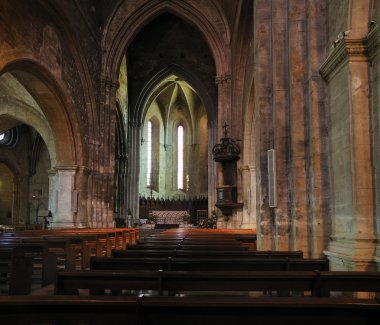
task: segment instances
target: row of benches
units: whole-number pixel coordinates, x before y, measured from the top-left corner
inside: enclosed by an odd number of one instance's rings
[[[318,297],[329,296],[331,291],[366,292],[380,292],[380,277],[379,272],[347,272],[291,271],[284,272],[280,271],[251,272],[233,271],[147,271],[102,271],[63,271],[58,273],[55,285],[55,293],[60,295],[69,294],[79,294],[79,290],[89,290],[88,294],[103,295],[108,291],[113,295],[119,295],[133,290],[142,291],[152,290],[161,296],[165,291],[170,295],[174,294],[204,291],[213,292],[249,292],[254,291],[271,292],[275,291],[281,294],[293,292],[310,294]]]
[[[132,246],[128,246],[126,250],[114,250],[111,258],[107,257],[91,257],[91,271],[73,272],[60,272],[57,276],[55,289],[57,294],[76,292],[80,289],[93,289],[91,293],[104,293],[106,289],[112,289],[111,294],[118,294],[123,290],[158,290],[160,295],[163,291],[180,291],[181,287],[184,291],[198,291],[202,289],[208,291],[255,291],[259,290],[268,291],[278,290],[297,291],[310,291],[315,295],[322,295],[334,289],[336,284],[330,281],[335,278],[341,292],[348,289],[350,284],[356,285],[356,291],[377,291],[380,279],[379,273],[328,273],[329,268],[327,259],[304,259],[301,251],[263,252],[249,251],[235,238],[206,237],[198,234],[191,236],[181,236],[158,236],[147,238]],[[228,247],[229,251],[223,251],[223,247]],[[160,249],[165,246],[164,252]]]
[[[190,257],[185,255],[180,257],[170,257],[166,258],[162,257],[155,258],[130,256],[131,257],[91,257],[91,270],[143,270],[202,271],[222,270],[239,271],[311,271],[315,270],[326,271],[329,269],[329,264],[327,259],[275,258],[261,258],[253,254],[249,257],[243,256],[237,257],[227,256],[227,257],[215,255],[216,256],[202,256]],[[212,250],[206,251],[211,254]]]
[[[158,237],[141,240],[137,245],[127,246],[126,250],[113,250],[113,258],[91,258],[91,271],[73,272],[59,272],[56,279],[55,288],[57,297],[68,299],[64,294],[74,294],[70,309],[75,310],[77,323],[86,322],[93,324],[103,324],[114,322],[133,324],[213,324],[224,325],[249,323],[271,325],[285,322],[298,324],[305,323],[312,325],[345,323],[345,325],[380,324],[380,306],[376,300],[363,300],[327,297],[331,291],[380,291],[380,277],[378,272],[345,272],[311,271],[315,269],[329,269],[326,259],[303,259],[302,252],[259,252],[248,250],[242,245],[226,240],[193,236],[185,239],[176,236]],[[281,295],[306,294],[302,297],[294,296],[285,298],[276,296],[252,297],[252,291],[276,292]],[[84,294],[90,294],[91,307],[98,306],[91,317],[87,313],[81,314],[81,310],[88,300]],[[310,267],[310,271],[288,271],[297,264],[301,268]],[[149,296],[138,297],[127,295],[149,292]],[[264,272],[250,271],[255,268],[263,268]],[[162,271],[172,269],[185,269],[188,271]],[[111,303],[113,308],[110,316]],[[268,271],[273,268],[278,271]]]
[[[380,278],[378,272],[276,271],[268,271],[266,267],[265,272],[234,270],[234,265],[240,265],[244,268],[266,263],[273,266],[278,262],[306,266],[309,259],[302,259],[302,253],[295,256],[290,252],[282,252],[277,255],[273,252],[257,252],[249,250],[237,237],[237,233],[230,234],[226,231],[221,237],[218,232],[211,233],[193,230],[189,233],[181,230],[175,233],[138,240],[138,244],[126,245],[126,249],[114,248],[113,257],[90,257],[91,265],[96,268],[95,261],[106,263],[98,266],[104,270],[61,271],[57,273],[55,287],[57,296],[47,297],[0,297],[1,324],[107,324],[111,323],[138,324],[212,324],[225,325],[245,322],[250,323],[270,325],[284,322],[288,323],[329,324],[380,324],[380,306],[376,300],[363,300],[326,297],[331,291],[380,291]],[[251,297],[251,291],[276,291],[282,295],[308,293],[316,297]],[[164,263],[161,269],[171,269],[180,263],[193,271],[158,271],[157,267],[162,266],[153,262]],[[135,296],[142,290],[148,290],[156,296]],[[155,246],[165,246],[170,255],[159,255],[160,249]],[[133,265],[134,260],[140,266],[134,271],[124,271]],[[228,246],[228,254],[223,256],[224,250],[215,247]],[[198,267],[194,263],[206,269],[202,271],[194,271]],[[153,271],[146,271],[147,265],[152,265]],[[114,296],[121,294],[134,294],[134,296]],[[112,269],[111,264],[116,265],[118,269]],[[91,294],[91,297],[76,294]],[[145,254],[139,258],[137,254]],[[137,249],[136,246],[146,246]]]
[[[11,297],[0,297],[1,325],[30,324],[77,325],[82,324],[102,325],[107,324],[150,325],[195,325],[220,325],[243,324],[270,325],[286,324],[333,325],[341,324],[350,325],[380,325],[380,312],[379,305],[372,300],[361,300],[341,298],[335,298],[293,297],[289,298],[273,297],[212,297],[177,297],[173,296],[153,297],[144,296],[138,297],[118,297],[48,296],[36,298],[32,296],[15,296]]]
[[[32,280],[32,274],[38,266],[41,274],[40,279],[40,285],[43,286],[53,282],[59,261],[63,262],[63,267],[67,270],[72,270],[89,268],[91,256],[111,256],[112,249],[123,249],[129,244],[136,243],[139,239],[139,234],[138,230],[126,228],[124,229],[91,229],[27,231],[0,234],[0,270],[2,287],[8,287],[7,293],[11,295],[20,294],[26,294],[30,293]]]

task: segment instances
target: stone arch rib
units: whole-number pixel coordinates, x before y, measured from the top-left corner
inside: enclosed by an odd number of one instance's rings
[[[189,23],[198,30],[205,39],[214,57],[217,74],[223,74],[228,71],[230,54],[227,46],[230,42],[230,36],[228,23],[222,15],[215,17],[215,23],[206,17],[202,8],[197,8],[187,1],[160,1],[156,0],[148,2],[143,6],[134,11],[131,15],[125,17],[122,25],[115,34],[111,35],[113,20],[116,20],[118,14],[111,15],[111,20],[105,25],[102,43],[102,47],[106,53],[103,59],[103,74],[108,76],[113,80],[117,80],[119,67],[125,51],[132,40],[144,26],[160,15],[167,12],[173,14]],[[213,5],[210,1],[206,6]]]

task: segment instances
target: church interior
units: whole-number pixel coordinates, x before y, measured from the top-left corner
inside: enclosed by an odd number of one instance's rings
[[[284,317],[296,322],[336,324],[337,319],[348,324],[380,324],[380,172],[380,67],[380,1],[372,0],[0,0],[0,261],[0,310],[7,324],[104,324],[128,320],[134,324],[190,323],[223,324],[255,320],[257,324],[274,324]],[[213,286],[229,291],[264,291],[264,295],[216,296],[184,294],[191,278],[196,291],[216,291]],[[192,279],[197,272],[226,271],[218,276],[199,274],[197,280]],[[138,282],[137,271],[157,272]],[[64,314],[67,308],[77,311],[76,321]],[[313,284],[308,290],[297,280],[308,278]],[[227,272],[260,272],[261,283],[252,275]],[[56,293],[38,297],[45,285]],[[96,295],[91,304],[81,289]],[[143,299],[129,293],[139,289],[145,292]],[[88,287],[81,271],[91,273]],[[245,287],[234,282],[237,277],[247,282]],[[36,264],[41,284],[35,284]],[[196,272],[182,277],[174,272]],[[352,295],[331,294],[348,290]],[[157,260],[170,256],[170,263]],[[114,271],[123,272],[116,280]],[[153,290],[160,294],[145,294]]]

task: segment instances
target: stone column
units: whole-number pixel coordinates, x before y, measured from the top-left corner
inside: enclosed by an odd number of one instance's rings
[[[307,92],[304,86],[307,81],[307,49],[306,26],[306,3],[302,0],[289,1],[289,44],[291,48],[291,54],[289,58],[290,68],[289,82],[291,86],[289,89],[290,93],[290,132],[291,136],[290,143],[290,155],[291,167],[290,171],[291,207],[291,211],[290,230],[291,234],[290,243],[290,249],[297,250],[301,250],[308,256],[308,218],[307,195],[307,186],[308,176],[306,167],[306,149],[305,144],[308,140],[306,137],[306,127],[308,124],[308,118],[304,111],[307,106]]]
[[[126,174],[127,166],[127,161],[128,163],[127,155],[123,154],[118,157],[117,162],[118,165],[116,178],[117,176],[118,185],[117,192],[118,190],[117,196],[118,202],[114,203],[116,204],[116,210],[117,212],[118,210],[119,218],[123,218],[125,219],[127,215],[126,199],[127,185],[127,172]]]
[[[218,143],[216,127],[217,123],[209,120],[208,135],[208,160],[207,158],[208,164],[208,185],[209,183],[208,190],[208,215],[211,216],[211,212],[217,209],[215,206],[216,202],[217,170],[217,163],[213,159],[212,151],[214,144]]]
[[[80,224],[83,227],[88,227],[90,226],[88,214],[87,200],[88,196],[88,181],[90,172],[88,168],[84,166],[78,167],[78,171],[76,179],[77,206],[76,217],[76,223]]]
[[[276,208],[271,209],[274,233],[274,242],[271,246],[278,250],[290,250],[290,220],[289,210],[290,202],[289,198],[290,184],[289,180],[291,175],[289,168],[290,167],[289,142],[292,136],[290,132],[290,96],[289,83],[290,69],[288,48],[289,42],[289,33],[290,23],[288,7],[288,0],[277,0],[275,6],[272,6],[272,15],[273,19],[272,26],[272,38],[271,42],[272,50],[273,96],[273,127],[274,145],[271,147],[276,150],[277,184],[277,204]]]
[[[374,223],[373,161],[371,155],[371,134],[369,98],[369,83],[367,49],[367,43],[366,39],[357,38],[355,39],[346,37],[339,41],[321,68],[321,74],[328,83],[331,94],[337,94],[330,98],[331,122],[331,155],[333,178],[333,214],[332,218],[333,226],[331,240],[325,253],[330,261],[331,270],[366,270],[375,268],[374,257],[375,244]],[[355,33],[349,33],[352,37]]]
[[[75,187],[75,177],[77,170],[77,166],[58,166],[49,172],[49,210],[52,211],[53,219],[50,224],[53,228],[79,227],[82,225],[74,220],[73,201],[73,191]]]
[[[114,227],[113,205],[114,193],[115,150],[116,111],[116,93],[120,82],[113,80],[110,76],[104,75],[100,79],[100,95],[99,134],[100,151],[99,154],[98,196],[97,209],[100,213],[100,219],[97,223],[99,227]]]
[[[127,193],[125,193],[127,196],[126,202],[127,204],[127,209],[131,210],[133,219],[132,222],[132,226],[134,222],[138,222],[139,216],[139,175],[140,171],[139,167],[140,155],[140,123],[139,123],[130,120],[129,124],[128,133],[129,145],[127,149],[129,158],[128,165],[128,174]]]
[[[309,95],[308,106],[308,112],[309,126],[307,130],[309,141],[307,148],[308,181],[307,188],[309,215],[308,229],[309,253],[310,257],[316,258],[321,256],[327,247],[331,230],[331,190],[329,162],[329,143],[328,139],[329,125],[328,103],[325,99],[327,95],[326,86],[318,71],[321,63],[321,59],[325,54],[325,41],[327,25],[327,5],[325,1],[308,1],[307,10],[307,21],[308,55],[309,59],[308,64],[308,91]]]
[[[377,264],[377,269],[380,270],[380,150],[377,149],[380,147],[380,24],[378,23],[373,25],[368,37],[368,51],[371,62],[372,76],[372,111],[373,145],[374,173],[375,195],[375,216],[377,240],[375,257],[375,261]]]
[[[255,166],[249,165],[248,166],[244,166],[239,170],[241,170],[242,186],[246,191],[243,195],[244,205],[241,223],[240,228],[245,229],[256,229],[256,170]]]
[[[254,79],[255,88],[254,101],[256,121],[255,122],[255,135],[257,139],[257,145],[255,161],[257,169],[257,188],[259,208],[260,212],[257,216],[257,248],[260,250],[270,250],[275,248],[274,245],[274,224],[268,205],[268,188],[267,165],[267,150],[273,148],[273,83],[273,70],[271,57],[272,49],[271,38],[272,40],[272,11],[271,7],[266,0],[254,1],[254,30],[258,32],[255,36],[254,52],[255,58],[255,74]]]

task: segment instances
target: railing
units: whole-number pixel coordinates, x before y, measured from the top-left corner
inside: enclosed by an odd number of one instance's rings
[[[160,198],[153,198],[142,196],[140,196],[139,205],[139,215],[141,219],[148,218],[149,214],[153,211],[188,211],[190,215],[190,223],[197,224],[197,210],[207,210],[208,206],[208,198],[205,196],[196,197],[188,199]]]

